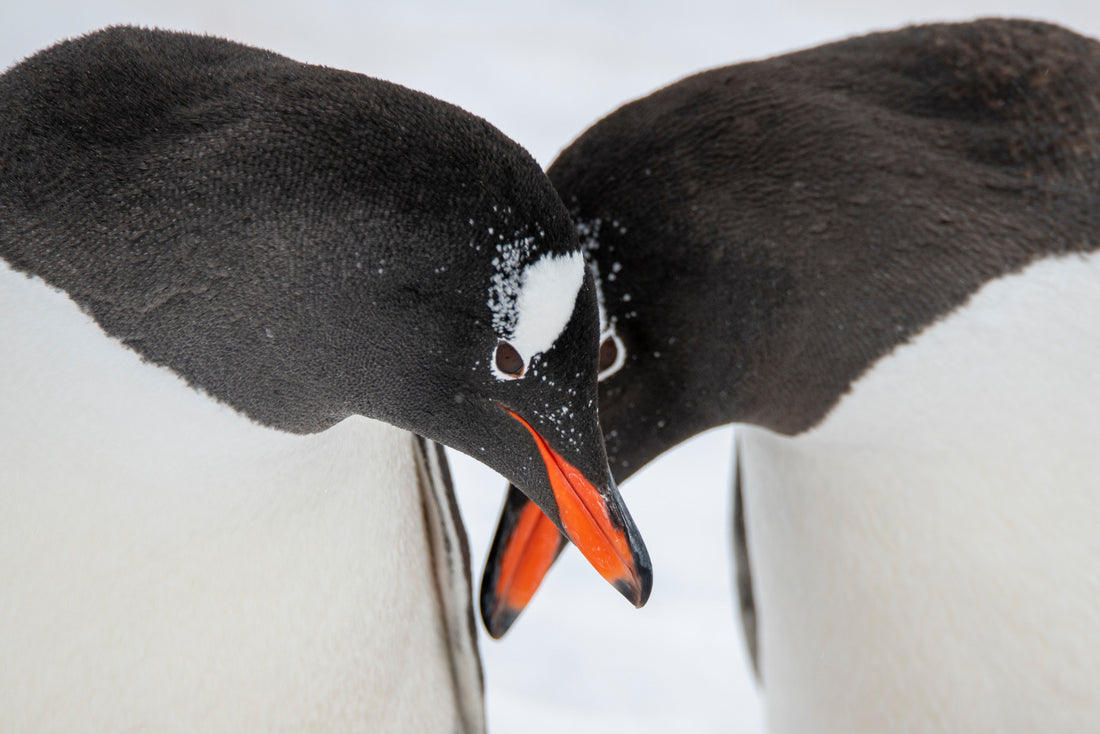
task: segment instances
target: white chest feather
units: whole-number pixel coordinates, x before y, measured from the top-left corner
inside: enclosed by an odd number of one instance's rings
[[[874,366],[817,429],[791,440],[757,429],[743,429],[740,443],[749,548],[761,635],[762,675],[772,732],[1100,732],[1100,257],[1073,257],[1039,262],[1022,273],[989,284],[961,309]]]
[[[320,434],[299,437],[258,426],[188,387],[170,371],[149,365],[107,337],[64,296],[0,265],[0,627],[0,730],[20,732],[129,731],[187,732],[310,731],[455,731],[456,725],[450,667],[433,584],[411,436],[385,424],[353,417]]]

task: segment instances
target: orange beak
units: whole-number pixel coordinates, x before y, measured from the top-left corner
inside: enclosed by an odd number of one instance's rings
[[[521,416],[508,410],[532,435],[544,461],[564,531],[596,570],[638,608],[648,600],[652,584],[652,573],[648,555],[639,540],[632,540],[628,529],[628,516],[615,493],[602,493],[585,478],[583,474],[552,449],[543,437]],[[490,593],[495,597],[497,624],[502,634],[528,602],[565,543],[556,525],[533,503],[527,503],[499,555],[495,547],[490,558],[500,558],[498,575]],[[483,589],[482,611],[488,618],[485,597],[489,589]]]
[[[484,623],[491,636],[497,639],[501,638],[528,604],[556,559],[568,542],[552,521],[532,502],[510,486],[509,503],[517,500],[521,503],[517,515],[506,506],[488,559],[481,592],[481,611]]]

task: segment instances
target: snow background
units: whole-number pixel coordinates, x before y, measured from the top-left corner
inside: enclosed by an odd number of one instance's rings
[[[0,1],[0,66],[5,67],[59,40],[112,24],[127,23],[215,34],[279,52],[297,60],[343,68],[394,81],[454,103],[486,118],[527,148],[543,166],[587,126],[616,107],[697,70],[778,54],[857,34],[919,22],[968,19],[990,15],[1032,17],[1058,23],[1100,38],[1100,4],[1093,0],[1064,2],[952,0],[882,2],[779,0],[772,3],[616,0],[557,0],[537,4],[488,0],[474,2],[338,0],[243,2],[232,0],[194,0],[180,5],[118,0]],[[654,559],[655,587],[648,607],[636,612],[573,551],[565,555],[521,619],[502,643],[482,638],[491,732],[542,732],[761,732],[762,707],[750,673],[733,604],[729,496],[731,429],[709,432],[665,455],[625,485],[624,494]],[[491,539],[505,484],[499,476],[468,458],[450,452],[478,575]]]

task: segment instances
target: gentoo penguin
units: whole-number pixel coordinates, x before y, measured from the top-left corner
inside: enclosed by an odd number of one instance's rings
[[[911,27],[694,75],[609,114],[566,149],[548,171],[583,236],[606,314],[599,412],[614,476],[620,482],[663,451],[712,426],[738,422],[739,593],[773,732],[1100,732],[1100,319],[1100,44],[1057,27],[1033,22],[986,20],[966,24]],[[514,492],[507,501],[482,587],[482,612],[491,632],[503,634],[559,551],[557,531]]]
[[[525,151],[483,120],[428,96],[360,75],[308,65],[213,37],[113,27],[45,50],[0,75],[0,598],[0,716],[4,731],[233,731],[479,732],[485,726],[464,539],[438,440],[478,458],[513,481],[584,550],[600,572],[638,605],[650,589],[649,559],[611,478],[597,420],[598,303],[568,214],[547,178]]]

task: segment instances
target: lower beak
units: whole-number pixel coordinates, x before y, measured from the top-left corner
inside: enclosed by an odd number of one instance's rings
[[[504,635],[528,604],[554,562],[568,543],[555,524],[531,501],[514,486],[510,485],[483,575],[480,596],[482,619],[491,636],[498,639]]]
[[[652,570],[647,551],[612,482],[601,492],[578,470],[552,449],[543,437],[524,419],[511,411],[507,411],[527,429],[536,442],[545,465],[561,519],[561,529],[601,575],[637,607],[644,605],[652,588]],[[494,592],[498,602],[506,602],[499,610],[497,626],[502,634],[526,604],[564,545],[557,527],[532,503],[516,517],[515,529],[498,556],[496,542],[490,558],[490,565],[499,557],[500,564]],[[486,616],[485,591],[483,586],[482,611]]]

